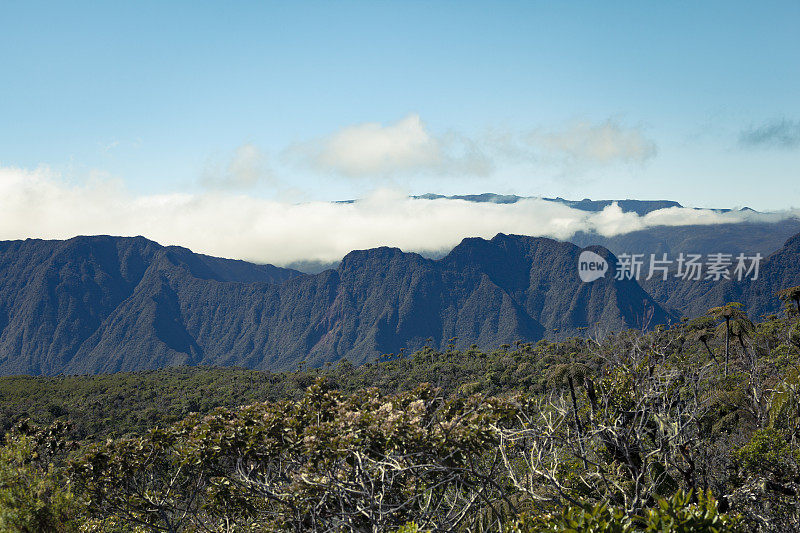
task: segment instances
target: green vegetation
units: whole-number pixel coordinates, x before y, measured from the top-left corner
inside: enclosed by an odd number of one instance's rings
[[[709,494],[701,492],[695,495],[678,491],[672,497],[658,500],[658,504],[647,510],[641,515],[627,516],[622,509],[608,507],[605,503],[589,507],[567,506],[557,513],[533,516],[523,515],[513,522],[505,526],[505,533],[563,533],[577,531],[588,533],[602,532],[615,533],[658,532],[705,533],[744,530],[740,520],[720,513],[715,499]]]
[[[0,531],[401,531],[610,532],[663,531],[700,532],[798,530],[800,524],[800,319],[791,305],[783,317],[772,316],[751,324],[738,305],[729,304],[682,324],[645,333],[628,330],[599,339],[573,338],[557,343],[503,345],[493,352],[425,349],[409,355],[388,354],[378,361],[355,368],[349,363],[285,373],[265,373],[233,368],[177,368],[145,373],[47,378],[0,378],[0,413],[8,432],[0,452]]]
[[[7,434],[5,444],[0,450],[0,531],[74,531],[77,527],[82,502],[78,502],[68,486],[63,468],[56,467],[54,461],[60,459],[62,464],[67,445],[63,437],[63,427],[57,423],[47,430],[39,431],[25,423],[20,423],[12,432]]]

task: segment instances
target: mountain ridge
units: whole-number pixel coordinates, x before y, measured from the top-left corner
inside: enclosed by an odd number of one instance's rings
[[[626,329],[644,329],[678,320],[729,301],[742,301],[754,315],[777,312],[776,290],[800,284],[800,232],[785,241],[784,246],[763,261],[760,279],[744,282],[699,280],[617,280],[611,274],[587,284],[577,277],[578,255],[585,249],[601,255],[615,273],[617,258],[602,246],[581,247],[549,238],[499,233],[490,239],[467,237],[438,260],[388,246],[349,252],[336,268],[312,275],[284,268],[206,256],[181,247],[164,246],[141,237],[84,236],[62,241],[29,240],[0,242],[0,374],[78,374],[140,370],[182,365],[241,366],[264,370],[293,369],[302,361],[318,367],[345,358],[361,364],[381,354],[415,350],[426,345],[441,349],[453,341],[460,349],[475,344],[487,349],[518,340],[561,339],[571,335],[595,334]]]
[[[83,237],[62,241],[11,241],[0,243],[0,373],[50,374],[111,372],[197,364],[237,365],[272,370],[291,368],[303,359],[315,366],[345,358],[360,364],[380,354],[421,347],[428,342],[441,347],[455,336],[462,347],[474,343],[487,347],[520,339],[534,341],[552,334],[567,335],[600,322],[608,328],[642,327],[648,315],[665,322],[672,318],[634,282],[609,279],[583,285],[575,274],[579,247],[550,239],[499,234],[492,239],[465,239],[445,257],[437,261],[389,247],[351,251],[337,268],[313,276],[273,267],[204,256],[179,247],[165,247],[143,238]],[[612,262],[616,260],[608,250],[595,248]]]

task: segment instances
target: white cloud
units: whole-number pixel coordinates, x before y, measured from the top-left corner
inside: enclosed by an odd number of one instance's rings
[[[207,165],[201,177],[201,182],[205,187],[220,189],[247,189],[252,188],[265,181],[273,181],[273,176],[268,168],[264,154],[253,144],[244,144],[236,149],[228,164],[223,168],[218,165]]]
[[[647,138],[639,128],[625,127],[613,120],[609,119],[601,123],[579,122],[561,130],[551,131],[536,130],[527,137],[533,148],[556,157],[563,157],[578,163],[605,164],[620,162],[625,163],[643,163],[656,155],[657,149],[656,143]]]
[[[431,133],[419,115],[411,114],[394,123],[386,124],[371,122],[348,126],[326,137],[292,145],[284,153],[287,160],[319,172],[353,178],[385,179],[401,176],[441,176],[484,177],[492,174],[496,166],[512,162],[536,165],[537,169],[576,177],[591,169],[616,164],[644,163],[657,155],[657,146],[640,128],[624,126],[614,119],[596,123],[583,121],[556,128],[540,128],[523,131],[493,129],[473,138],[453,131],[438,136]]]
[[[88,185],[71,185],[46,168],[31,170],[0,167],[0,239],[22,239],[30,237],[60,239],[89,234],[142,235],[166,245],[182,245],[200,253],[282,265],[298,261],[335,262],[351,250],[387,245],[413,251],[433,253],[450,249],[464,237],[475,236],[490,238],[499,232],[567,239],[578,231],[594,231],[608,236],[658,225],[712,224],[744,221],[775,221],[800,214],[796,212],[761,214],[747,211],[723,213],[685,208],[672,208],[655,211],[641,217],[612,205],[597,214],[538,199],[525,199],[512,204],[477,203],[455,200],[417,200],[397,191],[378,190],[361,201],[353,203],[312,202],[293,204],[222,191],[210,191],[199,194],[133,195],[116,182],[97,180]]]
[[[492,163],[482,152],[477,143],[461,135],[451,134],[436,137],[429,132],[419,115],[412,114],[392,124],[384,125],[374,122],[364,123],[346,127],[327,137],[313,141],[296,144],[288,149],[287,153],[291,159],[321,171],[333,173],[352,178],[380,178],[407,174],[430,173],[440,175],[452,175],[459,174],[485,176],[492,171]]]

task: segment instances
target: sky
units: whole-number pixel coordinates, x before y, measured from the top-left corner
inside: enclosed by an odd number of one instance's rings
[[[0,238],[65,237],[73,233],[159,233],[152,229],[170,225],[169,244],[203,242],[204,231],[232,218],[240,220],[239,233],[259,223],[293,228],[307,219],[262,220],[264,210],[300,217],[298,207],[354,198],[397,199],[412,193],[468,194],[485,192],[578,199],[671,199],[693,207],[749,207],[766,212],[800,208],[800,8],[799,2],[512,2],[508,1],[80,2],[6,1],[0,5]],[[342,239],[355,246],[382,241],[379,236]],[[250,220],[235,211],[246,204],[255,213]],[[188,204],[205,206],[191,218],[186,214]],[[484,230],[507,227],[492,218]],[[245,239],[242,247],[262,245]]]

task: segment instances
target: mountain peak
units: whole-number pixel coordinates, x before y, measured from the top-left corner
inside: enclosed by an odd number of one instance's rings
[[[388,259],[407,254],[398,247],[382,246],[378,247],[351,251],[344,256],[341,263],[357,261],[362,261],[366,259]]]

